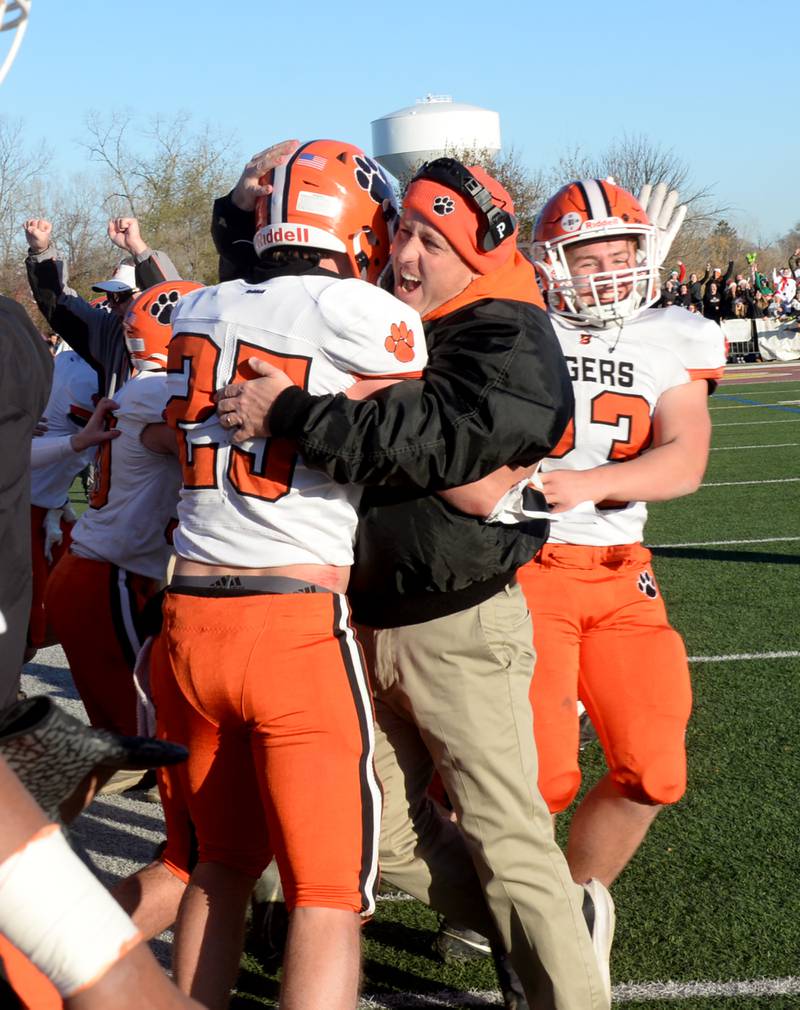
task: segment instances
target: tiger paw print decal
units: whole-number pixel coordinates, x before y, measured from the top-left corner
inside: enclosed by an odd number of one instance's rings
[[[378,164],[369,157],[355,156],[354,161],[356,165],[355,178],[358,185],[369,193],[370,197],[378,204],[391,196],[391,190]]]
[[[652,577],[646,570],[640,574],[637,582],[637,586],[640,591],[649,598],[654,599],[658,596],[658,590]]]
[[[414,357],[414,335],[412,330],[408,328],[406,322],[402,322],[398,325],[392,323],[390,335],[385,339],[385,349],[401,362],[406,363],[412,361]]]
[[[180,299],[181,295],[176,289],[168,292],[160,294],[150,307],[150,314],[156,318],[157,322],[163,325],[169,325],[174,307]]]
[[[440,216],[445,216],[455,212],[455,204],[451,197],[445,196],[438,196],[434,198],[433,207],[433,212]]]

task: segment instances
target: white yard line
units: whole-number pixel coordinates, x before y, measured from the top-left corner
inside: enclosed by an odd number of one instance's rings
[[[797,423],[800,421],[800,417],[796,418],[765,421],[722,422],[713,426],[715,430],[722,427],[735,426],[748,426],[785,423]]]
[[[741,980],[713,981],[623,983],[612,986],[613,1003],[640,1001],[698,998],[794,995],[800,994],[800,975],[774,979],[766,978]],[[397,993],[363,996],[359,1005],[360,1010],[376,1010],[383,1007],[389,1010],[423,1010],[427,1008],[475,1008],[503,1006],[499,991],[466,991],[443,990],[435,993]]]
[[[800,443],[795,442],[793,443],[783,443],[763,444],[739,446],[732,446],[712,447],[710,451],[734,451],[754,449],[772,448],[793,447],[800,446]]]
[[[784,537],[777,537],[754,539],[736,539],[712,541],[665,544],[647,545],[650,549],[697,547],[768,543],[775,542],[783,542],[796,541],[800,540],[800,536],[786,536]]]
[[[750,653],[708,656],[692,656],[688,657],[689,662],[696,663],[711,663],[755,660],[766,659],[774,659],[795,658],[800,657],[800,650],[789,651]]]
[[[725,482],[714,482],[704,483],[699,486],[702,488],[712,487],[733,486],[758,485],[763,484],[780,484],[785,483],[800,482],[800,477],[795,478],[770,479],[747,481]]]

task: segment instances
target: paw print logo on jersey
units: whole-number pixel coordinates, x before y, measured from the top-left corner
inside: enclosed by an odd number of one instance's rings
[[[150,313],[161,325],[169,325],[174,307],[180,299],[181,295],[176,289],[171,291],[160,294],[150,307]]]
[[[638,577],[637,586],[640,591],[650,599],[655,599],[658,595],[658,590],[652,577],[647,571],[643,571]]]
[[[440,216],[445,216],[455,212],[455,204],[451,197],[445,196],[438,196],[434,198],[433,207],[432,206],[433,212]]]
[[[390,334],[385,341],[385,347],[388,352],[393,354],[398,361],[405,363],[412,361],[414,357],[414,335],[405,322],[398,324],[392,324]]]
[[[392,195],[390,187],[378,164],[367,156],[354,156],[355,168],[355,179],[359,186],[366,191],[375,202],[379,204],[386,199],[390,199]]]

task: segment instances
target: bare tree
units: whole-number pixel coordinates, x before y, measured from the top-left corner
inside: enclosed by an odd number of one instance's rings
[[[104,204],[109,216],[132,215],[139,219],[143,234],[151,246],[166,249],[183,276],[207,282],[216,280],[217,259],[209,234],[209,219],[212,202],[235,178],[232,138],[219,136],[206,128],[194,133],[189,130],[189,116],[179,114],[170,119],[154,118],[147,130],[138,132],[132,114],[107,122],[95,112],[87,120],[89,139],[85,145],[92,158],[104,166],[106,196]]]
[[[27,289],[22,262],[25,247],[22,226],[23,221],[32,211],[37,190],[37,178],[43,165],[48,164],[49,157],[44,144],[32,150],[25,144],[23,124],[21,120],[10,120],[0,116],[0,288],[15,297],[19,297],[20,290]]]

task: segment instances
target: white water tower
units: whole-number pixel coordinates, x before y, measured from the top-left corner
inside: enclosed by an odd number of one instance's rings
[[[476,106],[454,102],[450,96],[430,94],[413,105],[384,116],[371,122],[373,155],[379,163],[397,178],[409,173],[423,161],[434,159],[454,150],[467,148],[486,149],[496,154],[501,148],[499,113]]]

